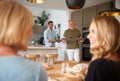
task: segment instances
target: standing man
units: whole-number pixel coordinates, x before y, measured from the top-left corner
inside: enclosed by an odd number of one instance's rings
[[[75,22],[73,20],[69,20],[69,29],[66,30],[64,34],[64,37],[62,41],[65,43],[66,43],[67,48],[66,46],[67,50],[67,53],[69,61],[70,60],[75,60],[77,62],[81,61],[80,60],[80,53],[79,46],[79,42],[83,42],[79,39],[81,38],[81,34],[79,30],[75,28]]]
[[[57,36],[57,35],[55,31],[54,29],[53,31],[53,21],[49,21],[48,23],[48,27],[44,32],[44,34],[45,46],[52,47],[56,46],[55,45],[55,41],[56,43],[58,39]]]

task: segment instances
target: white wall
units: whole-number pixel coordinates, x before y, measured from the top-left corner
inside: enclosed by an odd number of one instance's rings
[[[47,11],[46,12],[46,13],[50,13],[50,17],[49,18],[45,23],[45,25],[47,25],[47,21],[51,20],[55,23],[53,24],[57,26],[58,23],[62,24],[61,25],[61,31],[62,29],[60,37],[62,38],[63,36],[64,31],[68,28],[68,21],[70,17],[69,17],[71,13],[70,14],[69,10],[61,10],[49,9],[45,9],[45,7],[43,8],[44,7],[39,7],[45,4],[37,5],[33,4],[26,2],[28,1],[20,0],[16,0],[23,4],[23,6],[24,6],[31,11],[34,16],[40,16],[43,10]]]
[[[63,36],[64,31],[68,28],[68,19],[69,21],[68,17],[68,13],[70,12],[58,10],[49,10],[48,12],[50,13],[50,17],[49,20],[52,20],[54,23],[55,26],[56,24],[56,28],[59,22],[61,25],[60,30],[61,28],[61,39]]]

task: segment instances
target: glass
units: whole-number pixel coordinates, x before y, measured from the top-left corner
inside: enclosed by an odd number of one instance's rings
[[[66,63],[66,73],[69,73],[69,63]]]
[[[69,73],[69,63],[62,63],[62,65],[61,72],[64,73]]]
[[[62,65],[61,72],[64,73],[66,72],[65,67],[65,63],[62,63]]]

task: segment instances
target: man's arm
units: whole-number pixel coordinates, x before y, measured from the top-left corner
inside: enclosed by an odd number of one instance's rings
[[[44,31],[44,40],[48,42],[49,42],[49,40],[47,36],[48,36],[47,33],[47,31]]]

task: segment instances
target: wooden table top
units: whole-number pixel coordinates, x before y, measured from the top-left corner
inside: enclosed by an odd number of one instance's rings
[[[49,65],[49,68],[46,69],[46,71],[48,75],[48,81],[81,81],[84,79],[80,76],[79,76],[69,73],[64,73],[61,71],[62,65],[61,61],[60,63],[58,62],[52,65]],[[70,62],[69,65],[69,67],[71,67],[75,65],[77,64],[73,62],[74,63]],[[66,62],[66,61],[65,60],[65,62]]]

